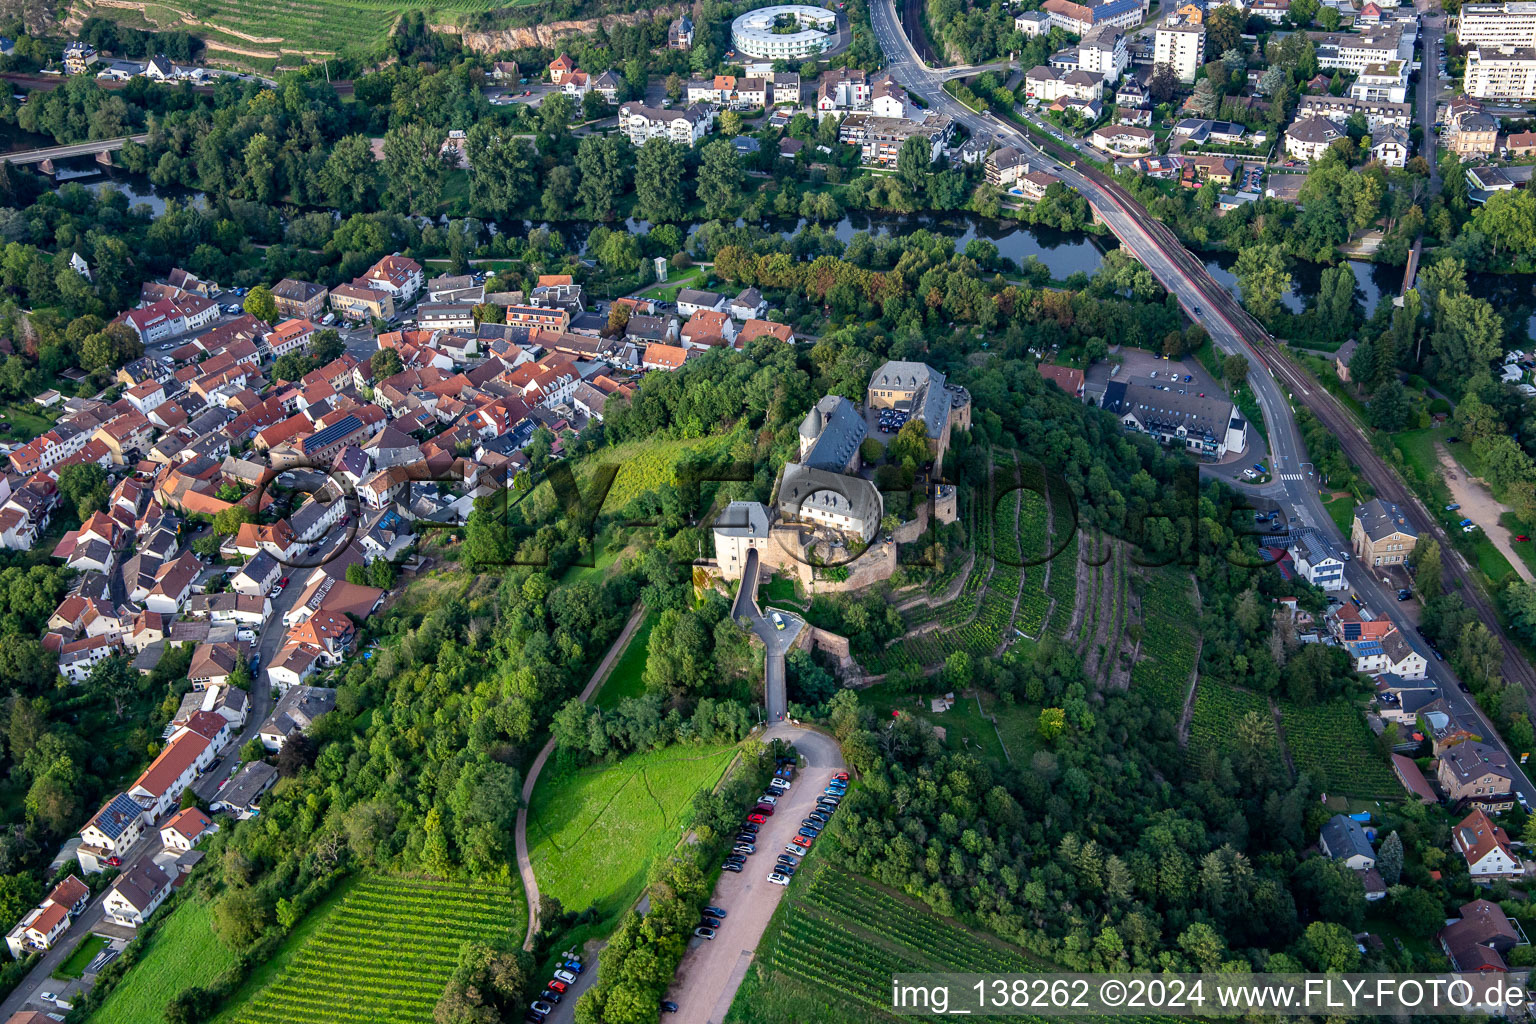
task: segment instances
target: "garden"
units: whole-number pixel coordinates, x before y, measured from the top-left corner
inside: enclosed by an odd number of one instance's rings
[[[429,1020],[466,941],[501,946],[519,939],[526,916],[521,896],[506,887],[395,877],[371,877],[358,884],[325,912],[324,918],[271,981],[242,1006],[224,1016],[232,1024],[305,1024],[309,1022],[366,1022],[372,1024]]]
[[[578,911],[594,905],[602,918],[624,911],[638,898],[652,860],[673,848],[687,827],[686,813],[697,790],[717,784],[736,751],[733,745],[680,747],[632,755],[614,763],[575,769],[548,767],[539,777],[530,802],[528,833],[529,856],[541,892],[558,897],[566,908]]]
[[[214,934],[210,905],[200,900],[186,899],[171,910],[165,920],[158,924],[140,961],[133,966],[91,1019],[91,1024],[164,1024],[166,1003],[186,989],[206,983],[234,964],[235,957]]]

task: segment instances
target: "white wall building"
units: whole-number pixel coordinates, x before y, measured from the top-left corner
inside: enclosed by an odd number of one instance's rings
[[[1514,0],[1506,3],[1470,3],[1461,5],[1456,33],[1458,43],[1468,47],[1497,46],[1536,47],[1536,3],[1529,0]]]
[[[1205,28],[1203,24],[1175,24],[1171,23],[1157,29],[1154,41],[1154,66],[1164,64],[1171,66],[1182,83],[1193,83],[1204,58]]]
[[[1467,96],[1479,99],[1500,100],[1524,100],[1536,98],[1536,47],[1480,46],[1467,51],[1464,90]]]

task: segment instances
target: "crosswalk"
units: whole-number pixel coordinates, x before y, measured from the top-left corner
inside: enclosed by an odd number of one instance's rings
[[[1282,481],[1301,481],[1304,477],[1304,475],[1300,473],[1281,473],[1279,479]]]

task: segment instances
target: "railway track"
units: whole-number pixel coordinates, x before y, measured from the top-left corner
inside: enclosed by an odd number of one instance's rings
[[[1183,269],[1211,305],[1236,332],[1254,361],[1285,387],[1291,399],[1300,401],[1338,440],[1347,457],[1355,464],[1377,495],[1401,507],[1420,534],[1437,540],[1441,546],[1446,578],[1480,620],[1499,640],[1503,657],[1501,673],[1507,681],[1517,682],[1527,691],[1528,701],[1536,696],[1536,669],[1503,629],[1493,603],[1434,515],[1376,450],[1360,425],[1335,397],[1292,361],[1280,346],[1226,289],[1211,279],[1204,266],[1161,221],[1142,222],[1143,229],[1154,238],[1165,256]],[[1094,169],[1082,171],[1126,214],[1134,217],[1142,209],[1122,187]]]

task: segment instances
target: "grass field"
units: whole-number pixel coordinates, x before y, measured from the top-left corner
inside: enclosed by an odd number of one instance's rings
[[[682,835],[682,819],[692,797],[700,788],[714,786],[733,757],[734,746],[680,747],[633,755],[618,762],[570,771],[547,768],[539,778],[530,803],[529,828],[530,859],[542,892],[558,897],[567,909],[580,910],[594,904],[605,917],[627,909],[640,894],[651,859],[671,849]]]
[[[640,292],[638,297],[664,301],[674,301],[679,291],[686,287],[698,287],[708,268],[696,267],[680,271],[669,270],[668,281]]]
[[[932,691],[923,690],[918,694],[893,694],[878,685],[860,693],[860,706],[873,709],[878,719],[890,719],[892,711],[920,718],[945,731],[945,746],[952,750],[968,750],[980,753],[1000,765],[1006,763],[1008,759],[995,727],[981,712],[974,697],[958,697],[950,711],[933,713],[929,704],[930,697],[942,695],[945,687],[935,678]]]
[[[373,877],[356,884],[343,898],[328,905],[318,923],[267,985],[222,1018],[240,1024],[316,1024],[333,1021],[367,1021],[371,1024],[402,1024],[429,1020],[465,941],[503,944],[520,938],[526,912],[520,895],[505,888],[394,877]]]
[[[88,965],[107,945],[107,940],[99,935],[88,934],[75,948],[67,958],[53,971],[52,976],[59,979],[73,979],[81,977]]]
[[[618,469],[599,511],[605,515],[617,514],[636,498],[650,491],[675,486],[677,463],[689,454],[722,455],[731,443],[731,437],[715,436],[695,439],[634,441],[603,449],[579,460],[573,472],[584,503],[593,499],[589,489],[600,465],[614,466]],[[530,510],[553,510],[556,501],[553,490],[547,479],[538,484],[524,500],[531,503]],[[530,511],[530,515],[543,514],[538,511]]]
[[[146,953],[90,1019],[93,1024],[163,1024],[166,1003],[187,988],[204,983],[234,964],[235,957],[217,938],[213,932],[211,910],[205,902],[189,900],[180,904],[152,937]]]
[[[907,972],[1023,973],[1049,969],[1022,950],[938,916],[922,906],[820,861],[815,851],[797,875],[759,943],[756,956],[725,1019],[726,1024],[780,1024],[787,1021],[815,1021],[819,1024],[844,1024],[909,1019],[889,1015],[892,974]],[[973,1019],[1037,1020],[1017,1017]]]
[[[1324,506],[1330,517],[1343,534],[1348,536],[1352,528],[1354,510],[1356,503],[1353,496],[1348,494],[1341,494],[1324,502]]]
[[[38,405],[29,402],[7,404],[0,408],[4,421],[11,425],[11,430],[4,434],[4,439],[13,442],[24,442],[32,439],[49,430],[55,425],[54,420],[44,415]],[[56,409],[63,407],[55,405]]]
[[[1021,704],[1007,705],[989,696],[984,696],[983,705],[987,712],[996,718],[996,730],[1013,763],[1027,765],[1032,755],[1042,744],[1037,730],[1041,707],[1033,705]]]
[[[649,639],[659,614],[649,609],[623,652],[614,664],[609,675],[592,699],[593,705],[604,710],[612,709],[626,698],[639,696],[644,693],[643,675],[648,649]]]

